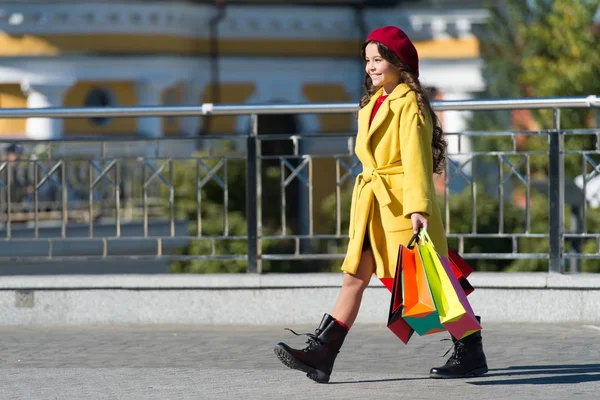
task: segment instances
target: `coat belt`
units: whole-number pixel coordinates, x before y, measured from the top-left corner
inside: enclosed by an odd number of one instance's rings
[[[359,194],[365,186],[369,186],[370,187],[381,206],[388,206],[391,202],[391,198],[389,193],[389,189],[381,177],[384,175],[390,175],[403,174],[403,165],[392,165],[376,168],[363,167],[363,172],[358,175],[355,182],[359,185]]]

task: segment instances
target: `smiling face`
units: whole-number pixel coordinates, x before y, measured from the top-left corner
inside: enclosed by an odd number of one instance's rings
[[[365,47],[365,70],[371,79],[374,87],[383,87],[384,91],[384,95],[389,95],[398,84],[400,76],[398,69],[380,55],[377,43],[371,42]]]

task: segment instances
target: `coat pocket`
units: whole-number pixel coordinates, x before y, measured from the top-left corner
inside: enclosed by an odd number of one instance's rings
[[[381,215],[383,230],[391,232],[409,230],[413,229],[411,220],[403,216],[403,207],[402,203],[403,193],[403,188],[392,188],[388,190],[392,202],[386,206],[380,206],[379,208]]]

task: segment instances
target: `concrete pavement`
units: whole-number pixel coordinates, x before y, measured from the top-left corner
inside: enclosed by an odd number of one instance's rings
[[[401,343],[383,325],[359,324],[353,327],[338,358],[330,384],[320,385],[283,366],[273,354],[272,347],[280,339],[299,346],[305,341],[283,330],[284,325],[270,326],[245,325],[139,326],[0,327],[1,360],[0,377],[0,399],[320,399],[518,399],[600,399],[600,325],[562,324],[487,323],[484,319],[484,341],[491,372],[484,377],[462,380],[443,381],[427,379],[428,368],[444,363],[443,353],[451,346],[443,334],[412,338],[408,346]],[[303,332],[313,330],[315,326],[288,326]],[[315,325],[321,316],[315,315]]]

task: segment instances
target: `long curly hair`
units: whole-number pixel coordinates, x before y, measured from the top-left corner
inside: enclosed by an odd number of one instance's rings
[[[367,42],[363,45],[361,53],[363,60],[365,59],[365,53],[367,45],[371,43],[376,43],[380,55],[388,62],[399,71],[399,83],[404,83],[408,85],[411,90],[415,92],[420,113],[423,114],[428,113],[431,118],[433,126],[432,144],[433,164],[433,169],[434,173],[439,174],[443,172],[445,168],[447,144],[438,118],[432,108],[428,97],[421,85],[418,79],[408,66],[392,51],[386,46],[378,42]],[[365,75],[364,84],[366,91],[360,102],[360,108],[362,108],[370,102],[371,98],[380,88],[373,85],[371,78],[368,73]]]

